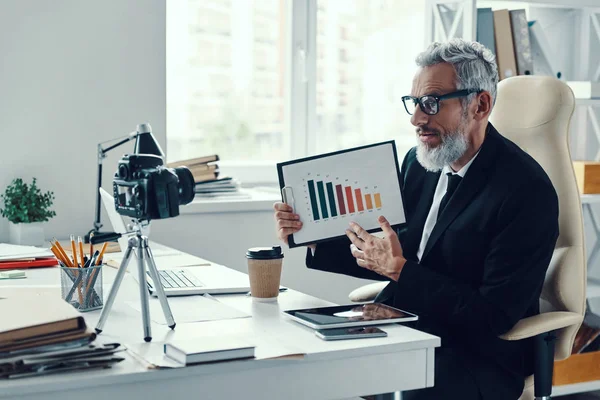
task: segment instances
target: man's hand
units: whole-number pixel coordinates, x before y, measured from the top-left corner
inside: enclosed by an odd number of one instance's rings
[[[397,235],[391,227],[388,221],[381,215],[378,220],[385,235],[383,239],[370,234],[357,224],[351,221],[350,225],[351,229],[346,231],[346,234],[353,244],[350,245],[352,254],[357,260],[357,264],[362,267],[373,271],[396,281],[398,280],[400,273],[406,261],[403,255],[403,251]]]
[[[287,245],[288,243],[288,236],[299,231],[302,226],[299,215],[294,213],[292,207],[284,203],[279,202],[274,204],[274,215],[276,222],[277,238]]]

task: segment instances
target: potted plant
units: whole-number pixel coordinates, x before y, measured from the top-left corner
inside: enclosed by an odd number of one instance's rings
[[[10,224],[10,242],[16,244],[42,246],[45,240],[43,223],[57,214],[49,208],[53,205],[54,197],[53,192],[49,191],[43,194],[37,186],[36,178],[33,178],[33,182],[29,185],[20,178],[16,178],[7,187],[4,193],[0,195],[4,207],[0,209],[0,214],[9,220]]]

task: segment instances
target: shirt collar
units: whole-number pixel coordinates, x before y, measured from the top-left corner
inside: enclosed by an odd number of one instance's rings
[[[466,175],[467,171],[479,153],[479,150],[471,159],[467,164],[462,167],[459,171],[455,172],[452,169],[449,165],[444,166],[443,170],[442,168],[442,172],[443,174],[447,174],[449,173],[455,175],[459,175],[462,179]]]

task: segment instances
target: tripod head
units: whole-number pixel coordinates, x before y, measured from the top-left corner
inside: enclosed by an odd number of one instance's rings
[[[150,220],[142,220],[132,219],[130,224],[127,225],[128,232],[123,233],[110,232],[108,233],[102,233],[91,235],[89,240],[91,244],[95,245],[109,241],[116,241],[122,237],[131,235],[142,236],[149,236],[150,230]]]

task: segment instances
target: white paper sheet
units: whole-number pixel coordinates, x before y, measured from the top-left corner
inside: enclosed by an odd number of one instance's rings
[[[251,317],[250,315],[221,303],[213,297],[205,295],[206,296],[192,296],[170,297],[168,299],[169,305],[175,320],[177,324],[204,321],[208,321]],[[167,325],[160,303],[158,298],[149,298],[151,317],[152,321],[161,325]],[[125,303],[136,311],[141,312],[140,302],[129,301]]]
[[[30,258],[53,257],[53,253],[49,249],[31,246],[24,246],[5,243],[0,243],[0,261],[5,261],[17,259]]]

